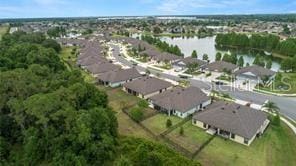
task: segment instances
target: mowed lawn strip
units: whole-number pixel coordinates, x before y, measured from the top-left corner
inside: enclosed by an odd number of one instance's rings
[[[233,165],[238,166],[250,165],[255,166],[279,166],[296,165],[296,138],[294,134],[289,127],[282,123],[282,126],[277,128],[278,127],[269,126],[268,128],[261,138],[256,138],[250,147],[245,146],[219,137],[215,137],[213,141],[202,150],[200,154],[197,155],[196,159],[202,163],[202,165],[210,165],[229,166]]]
[[[211,135],[207,134],[204,130],[201,129],[196,126],[192,125],[192,121],[187,121],[183,126],[184,135],[180,135],[180,127],[177,128],[167,135],[168,138],[174,142],[178,144],[189,151],[193,153],[194,152],[205,142],[209,139],[210,139]]]
[[[168,116],[165,114],[161,113],[159,114],[158,114],[141,122],[144,125],[154,133],[158,135],[167,130],[168,128],[166,126],[167,119],[170,119],[172,121],[172,125],[176,125],[176,124],[181,122],[182,120],[182,119],[175,116]]]

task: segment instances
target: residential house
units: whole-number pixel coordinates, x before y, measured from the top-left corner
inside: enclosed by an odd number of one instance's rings
[[[123,84],[123,90],[130,94],[132,94],[139,97],[143,99],[148,99],[148,98],[163,92],[167,90],[172,88],[174,86],[169,82],[153,77],[146,76],[148,77],[143,77],[127,83]]]
[[[267,114],[261,111],[256,110],[246,106],[239,105],[235,103],[228,103],[223,101],[219,101],[214,103],[207,108],[203,111],[196,113],[193,117],[192,123],[197,126],[204,129],[209,133],[219,135],[223,137],[242,144],[249,146],[256,137],[262,135],[269,123],[267,116]]]
[[[270,80],[274,78],[276,74],[276,72],[266,68],[260,66],[254,65],[252,66],[250,66],[242,68],[234,72],[235,77],[239,80],[243,80],[247,81],[247,80],[251,81],[255,81],[260,83],[264,81],[261,80],[266,80],[266,81]]]
[[[236,65],[228,62],[222,61],[217,61],[210,63],[201,67],[203,71],[218,72],[220,73],[224,72],[228,72],[232,73],[239,69],[240,68]]]
[[[177,71],[183,70],[187,68],[189,66],[187,65],[193,64],[197,64],[199,68],[207,64],[207,62],[202,60],[196,59],[198,58],[187,57],[185,58],[183,58],[179,60],[174,63],[173,64],[174,69]]]
[[[91,65],[86,67],[89,72],[93,74],[92,75],[96,77],[101,74],[106,72],[119,70],[120,68],[120,66],[118,66],[109,62],[103,62],[101,63],[95,63]]]
[[[181,59],[181,57],[180,56],[176,56],[176,55],[164,52],[162,53],[161,53],[156,56],[152,57],[152,60],[157,63],[162,64],[172,64],[177,61]]]
[[[132,81],[141,77],[143,76],[134,68],[129,68],[131,69],[126,69],[111,71],[104,73],[98,76],[98,83],[105,85],[105,86],[116,87],[123,85],[125,83]]]
[[[188,116],[196,112],[205,108],[205,107],[211,103],[211,98],[209,97],[198,88],[196,87],[190,87],[186,88],[178,87],[173,89],[164,92],[160,94],[153,96],[149,99],[150,102],[156,110],[167,113],[168,115],[172,115],[172,114],[182,118],[186,118]]]

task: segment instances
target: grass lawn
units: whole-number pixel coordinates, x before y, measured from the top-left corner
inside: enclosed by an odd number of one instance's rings
[[[230,76],[224,75],[222,75],[218,77],[215,79],[227,81],[229,82],[232,82],[233,80],[234,79]]]
[[[112,89],[113,88],[108,88],[104,87],[108,95],[109,103],[109,107],[110,105],[113,109],[113,110],[117,112],[121,110],[121,108],[123,105],[129,107],[136,105],[140,100],[140,99],[135,96],[128,94],[122,90],[121,91],[121,87]]]
[[[257,86],[255,87],[258,89],[270,92],[284,94],[296,94],[296,73],[281,73],[282,75],[283,81],[274,81],[272,85],[267,87]]]
[[[181,127],[177,128],[167,135],[168,138],[174,142],[185,148],[191,152],[193,153],[194,152],[205,142],[212,136],[208,134],[203,130],[201,129],[196,126],[192,125],[192,121],[190,120],[183,125],[184,135],[182,136],[179,134],[180,128]]]
[[[166,65],[153,65],[156,67],[163,69],[168,70],[172,69],[172,65],[168,64],[164,64]]]
[[[4,36],[5,32],[6,34],[9,28],[8,26],[0,26],[0,39],[1,41],[3,34]]]
[[[229,140],[225,140],[219,137],[214,138],[211,143],[202,150],[200,154],[195,158],[198,160],[204,165],[217,165],[226,166],[233,165],[238,166],[242,165],[263,166],[271,166],[269,165],[281,166],[296,165],[296,138],[294,134],[289,127],[282,123],[282,126],[278,128],[271,126],[270,125],[262,137],[254,140],[250,147],[238,144]]]
[[[178,123],[182,121],[182,119],[175,116],[168,116],[165,114],[161,113],[159,114],[158,114],[141,122],[144,125],[148,128],[154,133],[158,135],[167,130],[166,123],[168,118],[169,119],[172,121],[172,125],[176,125]]]
[[[118,123],[118,131],[120,135],[128,136],[139,137],[148,139],[152,139],[151,135],[148,133],[143,129],[136,123],[132,120],[131,121],[130,117],[121,111],[117,113],[116,114],[116,115]]]

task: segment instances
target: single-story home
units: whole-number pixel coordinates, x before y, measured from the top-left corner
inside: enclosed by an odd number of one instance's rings
[[[111,71],[115,71],[120,69],[120,66],[118,66],[114,64],[108,62],[105,62],[101,63],[96,63],[92,65],[88,66],[87,65],[87,69],[91,74],[92,72],[92,75],[96,77],[100,74]]]
[[[167,63],[172,64],[177,61],[181,59],[182,57],[172,54],[164,52],[162,53],[161,53],[156,56],[152,57],[152,60],[156,62],[156,63],[160,63],[167,64]]]
[[[97,56],[88,56],[90,57],[86,57],[82,59],[80,59],[77,61],[77,65],[78,65],[83,68],[87,68],[87,67],[97,63],[104,63],[109,61],[103,57]]]
[[[200,68],[204,71],[217,72],[223,73],[221,72],[227,72],[225,71],[232,73],[239,69],[240,68],[236,65],[228,62],[222,61],[217,61],[210,63],[203,66]]]
[[[148,77],[143,77],[127,83],[123,84],[123,90],[130,94],[137,96],[143,99],[147,99],[153,96],[163,92],[167,90],[172,88],[174,86],[169,82],[153,77],[146,76]]]
[[[236,142],[249,146],[255,138],[263,133],[267,127],[269,123],[269,121],[266,113],[261,111],[256,110],[246,106],[239,105],[235,103],[228,103],[223,101],[219,101],[214,103],[207,108],[203,111],[196,113],[193,117],[192,123],[197,126],[201,128],[206,129],[208,133],[216,134],[229,139]]]
[[[243,80],[247,80],[256,81],[260,83],[261,82],[265,79],[265,77],[269,80],[273,79],[275,77],[276,73],[276,72],[266,68],[260,66],[254,65],[246,67],[245,67],[238,70],[234,72],[236,79]]]
[[[114,71],[110,71],[102,74],[98,76],[98,83],[101,84],[106,85],[104,86],[117,87],[123,85],[123,84],[134,80],[143,76],[134,68],[129,68],[131,69],[125,69]]]
[[[197,111],[204,109],[207,105],[211,104],[211,98],[209,97],[198,88],[196,87],[190,87],[186,88],[178,87],[173,89],[172,89],[151,97],[149,99],[150,102],[156,110],[167,113],[169,115],[173,115],[171,114],[178,116],[182,118],[185,118],[190,115],[196,112]]]
[[[193,64],[197,64],[199,68],[207,64],[207,62],[199,59],[190,57],[186,57],[186,58],[181,59],[177,61],[174,63],[173,64],[174,69],[177,71],[183,70],[187,68],[189,66],[187,65]]]

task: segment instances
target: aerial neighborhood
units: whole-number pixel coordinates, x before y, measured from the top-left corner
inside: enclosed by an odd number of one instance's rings
[[[141,165],[145,166],[180,165],[196,166],[205,165],[261,165],[265,166],[276,165],[296,165],[295,155],[296,151],[296,98],[296,14],[260,15],[158,16],[127,16],[27,19],[0,19],[0,165],[57,165]],[[168,7],[182,8],[182,5],[169,4]],[[175,4],[186,3],[177,0]],[[229,5],[233,2],[222,2]]]

